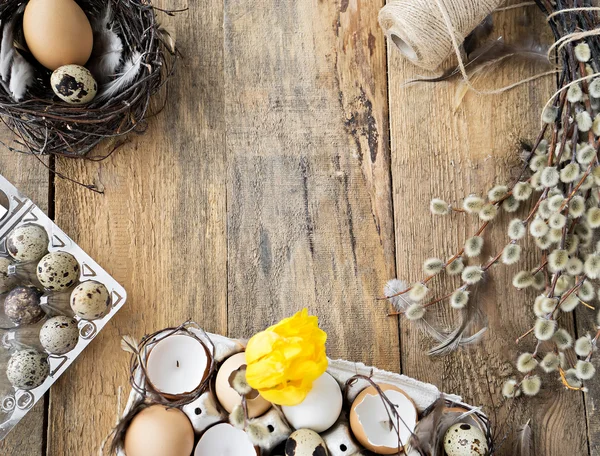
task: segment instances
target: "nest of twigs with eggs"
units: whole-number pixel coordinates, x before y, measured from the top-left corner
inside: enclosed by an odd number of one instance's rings
[[[156,9],[146,0],[29,0],[4,0],[0,6],[0,118],[15,135],[14,142],[3,144],[11,150],[28,154],[84,157],[103,140],[144,131],[151,98],[163,85],[172,72],[176,58],[175,45],[168,33],[157,22]]]

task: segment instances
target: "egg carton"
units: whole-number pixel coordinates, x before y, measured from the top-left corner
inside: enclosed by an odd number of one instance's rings
[[[357,376],[369,377],[373,382],[391,384],[401,389],[411,398],[417,409],[420,417],[443,395],[448,404],[468,410],[478,410],[479,417],[486,418],[479,409],[463,402],[460,396],[442,393],[433,384],[425,383],[404,375],[393,373],[368,366],[362,363],[330,359],[327,372],[333,376],[343,390],[348,380]],[[203,393],[195,400],[181,407],[191,422],[197,438],[212,425],[228,421],[228,416],[218,404],[217,399],[213,392],[209,390]],[[328,449],[329,456],[348,456],[360,453],[365,454],[363,449],[352,436],[347,418],[343,412],[336,424],[321,435]],[[270,436],[262,446],[262,456],[268,455],[282,444],[294,431],[278,408],[273,407],[267,413],[256,419],[270,429]],[[246,341],[205,332],[192,326],[187,329],[210,346],[214,346],[214,360],[220,363],[235,354],[245,350]],[[351,403],[366,388],[372,384],[366,380],[358,378],[347,388],[345,398]],[[135,389],[131,390],[124,412],[124,417],[141,402],[152,402]],[[133,374],[137,385],[144,387],[144,380],[139,370]],[[168,333],[166,331],[157,334],[154,339],[159,339]],[[420,456],[415,450],[408,452],[408,456]],[[146,348],[141,356],[149,356]],[[480,424],[487,427],[487,419]],[[118,456],[126,456],[122,450]]]
[[[41,284],[35,282],[35,272],[36,264],[28,265],[15,263],[9,266],[9,274],[17,269],[29,269],[29,277],[21,272],[16,275],[19,285],[34,286],[42,293],[41,306],[45,314],[41,321],[31,325],[8,327],[4,324],[0,332],[0,441],[4,438],[42,397],[125,303],[127,295],[125,289],[103,269],[68,236],[38,207],[30,200],[22,194],[6,179],[0,174],[0,257],[9,258],[6,239],[14,229],[27,224],[39,225],[46,231],[49,241],[48,252],[65,252],[74,256],[79,265],[79,278],[66,293],[58,293],[42,289]],[[49,374],[40,386],[26,390],[13,387],[8,380],[6,373],[7,364],[11,354],[22,349],[32,349],[48,358]],[[110,294],[110,308],[103,317],[91,320],[84,320],[74,315],[70,310],[68,292],[78,284],[86,281],[93,281],[103,284]],[[39,331],[44,321],[53,316],[59,315],[73,317],[77,322],[79,335],[75,348],[63,355],[55,355],[45,352],[39,340]],[[0,295],[0,307],[4,307],[5,295]]]

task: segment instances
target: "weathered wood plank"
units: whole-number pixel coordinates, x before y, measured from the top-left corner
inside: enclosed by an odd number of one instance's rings
[[[585,408],[587,420],[587,434],[590,452],[590,456],[600,456],[600,412],[599,408],[600,394],[600,381],[596,376],[585,384],[589,390],[584,396],[585,400]],[[577,309],[576,321],[577,325],[577,332],[579,337],[589,334],[594,337],[599,325],[597,319],[598,312],[585,308]],[[600,372],[600,359],[597,352],[592,356],[592,360],[597,372]],[[594,306],[598,309],[597,305]]]
[[[412,281],[422,279],[422,262],[430,256],[451,257],[474,232],[479,222],[458,216],[435,218],[427,211],[431,197],[439,197],[455,203],[471,192],[483,193],[494,184],[507,182],[511,172],[519,167],[519,139],[533,140],[539,129],[539,111],[555,86],[550,77],[497,96],[481,96],[470,92],[455,112],[456,82],[406,87],[404,81],[421,73],[390,49],[389,59],[392,160],[398,275]],[[531,419],[536,444],[534,455],[587,454],[582,395],[562,391],[554,378],[546,380],[548,388],[537,398],[520,400],[512,410],[501,398],[502,382],[514,372],[513,364],[519,351],[531,350],[533,342],[530,338],[517,348],[514,341],[533,324],[533,292],[518,292],[510,286],[512,276],[519,270],[539,264],[539,257],[529,254],[516,266],[495,268],[485,290],[475,297],[489,317],[489,333],[476,348],[440,359],[428,358],[424,349],[432,344],[405,321],[401,326],[403,373],[435,384],[443,390],[460,394],[471,403],[484,405],[491,416],[496,412],[504,433]],[[534,7],[496,14],[496,34],[513,43],[531,36],[537,39],[546,33],[543,19]],[[499,87],[536,73],[532,66],[506,65],[479,82],[488,87]],[[503,214],[495,225],[500,225],[486,233],[487,246],[480,261],[485,261],[507,243],[505,227],[511,217]],[[437,296],[450,287],[450,280],[435,281],[434,289]],[[513,455],[510,437],[499,454]],[[452,311],[443,310],[441,315],[444,322],[450,322]]]
[[[350,0],[338,2],[299,0],[225,1],[225,61],[227,142],[228,154],[229,334],[246,337],[305,306],[321,318],[322,325],[329,333],[329,355],[367,362],[398,372],[399,363],[396,321],[385,319],[382,305],[373,301],[385,280],[393,271],[392,223],[391,219],[385,54],[384,43],[375,20],[380,3]]]
[[[95,455],[117,418],[119,396],[123,407],[129,390],[127,368],[129,355],[120,351],[120,335],[129,334],[139,337],[146,333],[194,319],[209,331],[226,332],[227,281],[226,266],[226,172],[223,111],[222,3],[215,0],[190,3],[189,10],[170,19],[167,25],[174,28],[185,59],[179,62],[176,74],[171,82],[166,110],[152,120],[145,136],[135,137],[109,159],[99,164],[60,159],[58,165],[61,172],[82,182],[93,182],[104,189],[105,195],[97,195],[60,179],[56,184],[56,221],[84,249],[120,281],[129,292],[128,303],[55,386],[51,392],[48,440],[48,455]],[[160,2],[160,7],[173,8],[182,6],[171,2]]]
[[[15,185],[19,190],[30,198],[42,209],[47,212],[49,207],[49,171],[35,157],[22,155],[9,151],[2,147],[0,151],[0,173]],[[44,446],[44,419],[46,403],[46,398],[38,402],[23,420],[19,424],[0,444],[0,454],[8,456],[15,456],[28,455],[35,456],[43,454]],[[2,127],[1,134],[1,140],[11,144],[13,135]]]

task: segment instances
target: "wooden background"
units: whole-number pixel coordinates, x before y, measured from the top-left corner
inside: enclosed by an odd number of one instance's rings
[[[480,300],[488,315],[490,329],[483,343],[472,349],[433,360],[424,353],[431,343],[409,325],[387,317],[387,304],[375,300],[388,278],[420,279],[422,261],[431,255],[450,256],[475,228],[471,220],[455,222],[430,216],[427,202],[436,195],[455,202],[472,191],[482,192],[495,183],[503,183],[518,164],[519,139],[531,139],[537,134],[539,110],[553,89],[550,77],[494,97],[469,93],[455,110],[456,83],[405,87],[403,81],[421,73],[387,47],[376,19],[384,0],[205,0],[186,3],[170,1],[157,2],[164,8],[190,7],[188,11],[163,20],[175,34],[184,57],[170,86],[167,110],[151,121],[148,133],[131,141],[112,157],[100,163],[58,159],[53,166],[70,177],[103,188],[102,196],[52,176],[37,160],[0,151],[0,171],[50,214],[65,231],[126,287],[130,301],[27,418],[0,445],[0,454],[8,456],[95,456],[126,400],[128,355],[118,349],[121,335],[139,336],[193,318],[208,330],[245,338],[307,305],[329,333],[329,354],[374,365],[436,384],[441,390],[461,394],[469,403],[482,404],[504,434],[530,419],[535,432],[535,455],[600,455],[600,419],[595,404],[600,388],[596,383],[588,396],[564,392],[554,383],[537,398],[509,405],[500,398],[501,383],[512,373],[517,350],[513,340],[530,326],[532,317],[524,304],[533,298],[506,285],[516,269],[499,267]],[[495,14],[496,33],[509,41],[548,38],[544,21],[534,6]],[[506,65],[482,83],[497,87],[535,73],[529,65]],[[492,243],[504,242],[503,228],[489,231]],[[511,433],[500,454],[513,455]],[[524,259],[531,266],[538,264],[534,256]],[[579,320],[579,332],[586,332],[584,320]]]

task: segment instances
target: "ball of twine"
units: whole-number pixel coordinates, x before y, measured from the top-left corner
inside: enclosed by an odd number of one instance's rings
[[[446,60],[453,51],[453,39],[459,44],[495,9],[502,4],[505,0],[393,0],[381,9],[379,15],[379,22],[387,37],[389,42],[414,64],[429,71],[434,71]]]

